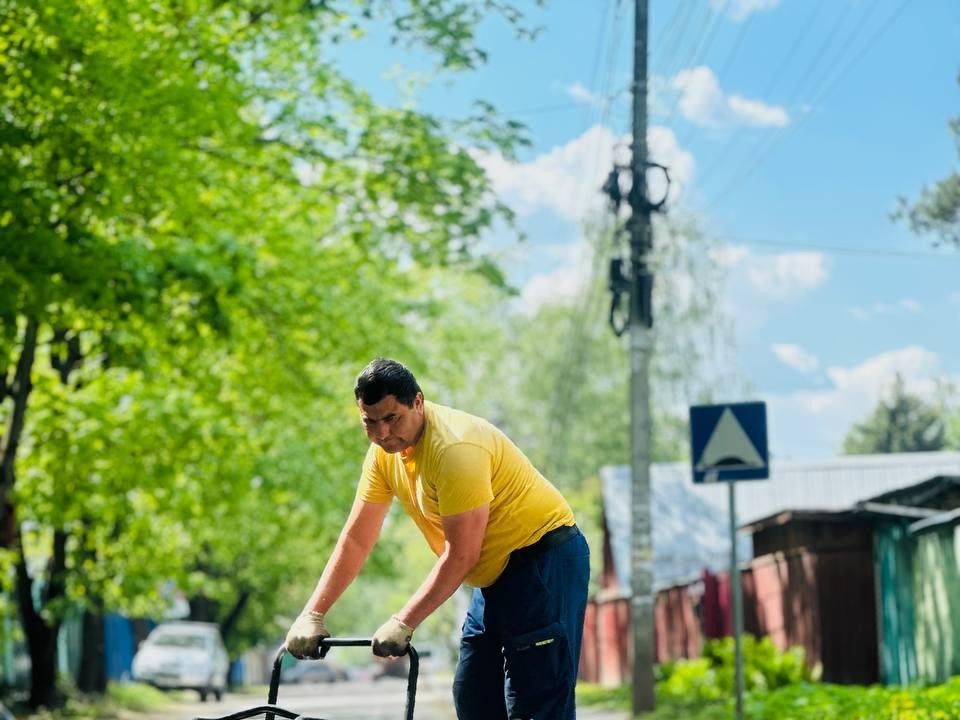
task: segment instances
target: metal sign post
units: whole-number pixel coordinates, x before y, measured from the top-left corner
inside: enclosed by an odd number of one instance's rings
[[[735,695],[737,720],[743,720],[744,674],[742,645],[743,621],[742,581],[740,576],[737,542],[736,480],[767,479],[769,472],[765,403],[741,403],[736,404],[690,407],[690,427],[694,483],[726,482],[728,486],[730,544],[730,578],[735,650]]]

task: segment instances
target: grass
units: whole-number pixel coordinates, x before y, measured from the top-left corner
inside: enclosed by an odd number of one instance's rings
[[[658,697],[655,711],[641,716],[644,720],[729,720],[732,716],[729,703],[721,700],[685,702],[670,698]],[[612,688],[586,683],[578,683],[577,688],[577,705],[589,706],[602,709],[629,712],[632,705],[631,689],[629,685]]]
[[[14,705],[13,710],[17,718],[33,720],[121,720],[139,713],[156,713],[164,710],[176,701],[188,697],[190,693],[180,692],[167,693],[145,684],[131,682],[127,683],[109,683],[107,693],[102,696],[94,696],[86,695],[71,688],[64,689],[65,701],[61,707],[30,712],[25,706]]]
[[[629,708],[631,704],[630,686],[626,685],[611,688],[589,683],[578,683],[576,690],[577,703],[603,709],[625,710]]]
[[[955,720],[960,717],[960,676],[942,685],[925,687],[846,686],[805,682],[782,687],[771,691],[759,690],[747,693],[744,701],[745,717],[751,720]],[[733,715],[732,699],[687,699],[664,696],[658,687],[657,708],[653,713],[642,715],[643,720],[729,720]],[[577,688],[578,702],[628,712],[631,706],[630,686],[611,689],[581,684]]]
[[[174,699],[171,695],[146,684],[130,682],[131,683],[109,683],[106,698],[109,703],[120,709],[136,712],[149,712],[162,709],[170,704]]]

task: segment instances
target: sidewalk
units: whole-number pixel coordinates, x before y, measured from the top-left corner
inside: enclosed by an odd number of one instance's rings
[[[630,720],[630,713],[621,711],[595,709],[587,707],[583,708],[577,707],[577,720]]]

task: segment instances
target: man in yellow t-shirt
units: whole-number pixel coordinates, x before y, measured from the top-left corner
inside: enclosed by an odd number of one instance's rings
[[[430,573],[407,603],[378,629],[373,638],[373,653],[385,657],[405,654],[415,628],[465,582],[475,588],[462,632],[459,661],[454,681],[454,700],[459,720],[572,720],[575,716],[574,689],[578,667],[589,573],[589,550],[566,501],[504,433],[482,418],[426,401],[412,373],[396,360],[375,359],[357,377],[355,394],[363,425],[371,444],[365,459],[354,505],[313,594],[287,634],[287,649],[297,657],[318,657],[322,639],[329,637],[323,617],[359,572],[376,541],[392,499],[396,499],[415,522],[438,559]]]

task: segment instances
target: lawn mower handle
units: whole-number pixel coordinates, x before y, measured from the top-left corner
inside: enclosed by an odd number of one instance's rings
[[[413,720],[413,716],[419,668],[419,655],[413,646],[409,644],[407,654],[410,659],[410,664],[406,696],[406,705],[405,716],[406,720]],[[370,647],[373,639],[367,638],[326,638],[321,641],[321,655],[325,656],[329,649],[335,647]],[[285,644],[277,652],[273,666],[268,697],[268,705],[275,705],[278,697],[282,660],[287,651]],[[275,720],[269,713],[265,720]]]

